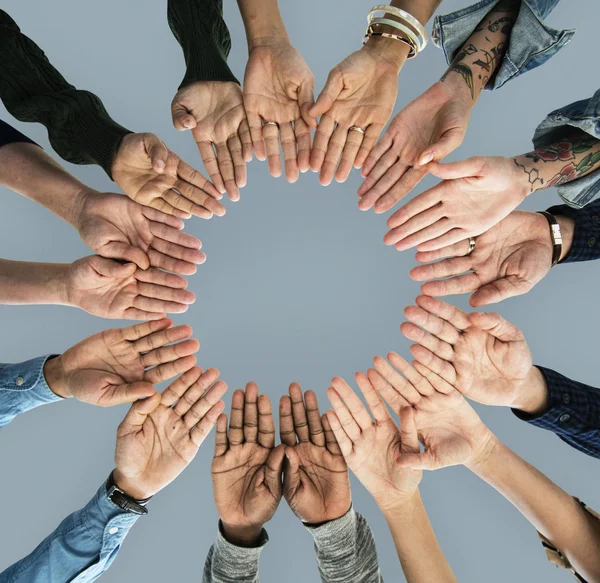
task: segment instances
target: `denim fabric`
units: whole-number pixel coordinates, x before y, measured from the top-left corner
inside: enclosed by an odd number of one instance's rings
[[[600,389],[595,388],[569,379],[550,369],[538,366],[546,381],[549,393],[549,407],[543,414],[535,416],[528,415],[516,410],[512,410],[516,416],[532,425],[552,431],[568,444],[589,456],[600,458]]]
[[[116,506],[108,499],[104,483],[94,497],[86,506],[70,515],[29,555],[13,565],[0,574],[0,583],[85,583],[94,581],[108,569],[116,557],[125,537],[139,516],[122,510]]]
[[[565,205],[558,205],[551,208],[547,211],[556,216],[562,216],[570,218],[574,221],[574,229],[573,240],[570,251],[561,263],[588,261],[600,259],[600,200],[596,200],[582,209],[575,209]]]
[[[570,41],[575,30],[556,30],[544,24],[543,20],[559,2],[559,0],[522,0],[518,17],[512,30],[508,49],[496,75],[491,78],[485,89],[491,90],[499,88],[510,80],[545,63]],[[434,21],[432,34],[434,43],[443,49],[447,62],[451,62],[459,50],[485,17],[500,0],[482,0],[473,5],[450,14],[437,16]]]
[[[573,131],[571,128],[577,128],[596,138],[600,139],[600,89],[590,98],[576,102],[552,112],[545,119],[536,129],[533,140],[535,148],[559,141]],[[558,194],[567,204],[575,208],[581,208],[596,198],[600,193],[600,173],[596,171],[569,183],[558,186]]]
[[[0,428],[8,424],[18,415],[39,406],[58,401],[62,399],[51,391],[47,384],[43,374],[43,366],[50,356],[43,356],[22,363],[10,364],[0,364]]]

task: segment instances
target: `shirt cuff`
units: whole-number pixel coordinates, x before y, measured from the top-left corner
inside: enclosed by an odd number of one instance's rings
[[[319,526],[311,526],[304,524],[305,528],[310,532],[317,546],[324,544],[329,544],[332,540],[338,542],[349,538],[350,537],[355,538],[357,515],[352,506],[349,511],[341,517]]]
[[[543,64],[568,43],[575,32],[574,30],[556,30],[544,24],[542,18],[549,10],[542,14],[537,6],[532,7],[530,0],[522,0],[520,11],[512,30],[508,49],[496,73],[487,84],[485,89],[496,90],[510,80]],[[452,62],[459,50],[472,34],[484,18],[495,6],[499,0],[483,0],[473,5],[450,14],[437,16],[434,21],[432,34],[433,42],[443,50],[448,64]]]
[[[222,527],[221,521],[219,521],[218,530],[213,555],[215,563],[214,567],[218,569],[218,565],[226,565],[228,576],[234,579],[248,577],[249,573],[258,573],[260,554],[269,540],[268,534],[263,527],[257,545],[253,547],[243,547],[232,544],[224,537]]]
[[[30,403],[29,409],[52,402],[62,400],[62,398],[55,394],[50,388],[47,383],[43,373],[43,369],[46,361],[58,355],[45,355],[21,363],[0,365],[0,390],[13,391],[16,393],[27,394],[27,399]]]

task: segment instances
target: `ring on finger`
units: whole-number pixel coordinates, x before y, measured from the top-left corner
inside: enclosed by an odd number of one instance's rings
[[[266,126],[272,125],[273,126],[279,127],[279,125],[277,122],[273,121],[264,121],[263,123],[263,127]]]
[[[363,135],[364,137],[365,133],[365,130],[359,126],[353,125],[348,129],[348,133],[355,131]]]
[[[468,256],[472,254],[476,247],[476,243],[475,238],[471,237],[469,239],[469,247],[467,252],[464,256]]]

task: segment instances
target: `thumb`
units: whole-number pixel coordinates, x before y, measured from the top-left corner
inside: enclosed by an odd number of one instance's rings
[[[402,450],[413,453],[420,453],[420,448],[416,424],[414,415],[414,411],[412,407],[408,406],[401,408],[399,416],[400,420]]]
[[[505,299],[526,293],[533,287],[529,284],[523,284],[523,280],[511,275],[483,286],[474,292],[470,299],[470,305],[474,307],[479,307],[499,302]]]
[[[523,335],[519,328],[506,320],[496,313],[487,313],[476,312],[469,314],[469,319],[474,326],[488,333],[502,342],[515,342],[525,340]]]
[[[264,472],[264,484],[272,494],[277,495],[281,490],[281,476],[286,446],[282,444],[280,444],[271,451],[266,461]]]
[[[161,397],[160,393],[154,393],[154,395],[148,398],[134,402],[129,411],[119,426],[120,434],[122,429],[127,429],[129,433],[132,429],[141,428],[149,415],[158,407],[161,401]]]
[[[311,106],[308,112],[310,116],[316,118],[330,110],[343,89],[343,80],[341,74],[335,72],[331,72],[324,87],[319,96],[315,104]]]
[[[440,161],[461,145],[464,138],[465,132],[464,128],[455,128],[442,134],[435,143],[427,148],[418,156],[416,165],[417,167],[425,165],[433,161]]]
[[[169,150],[162,140],[153,134],[144,134],[144,144],[147,152],[151,160],[152,168],[159,173],[163,173],[166,165],[167,159],[169,155]]]
[[[397,460],[398,465],[405,468],[417,470],[432,470],[437,468],[434,457],[428,451],[420,453],[403,453]]]
[[[299,87],[298,94],[298,99],[301,115],[306,124],[311,128],[315,128],[318,126],[316,117],[311,115],[310,111],[314,104],[314,83],[304,83]]]
[[[117,261],[98,256],[93,256],[92,265],[95,271],[101,276],[119,279],[124,279],[134,274],[137,268],[136,264],[131,262],[125,263],[120,263]]]
[[[287,463],[285,467],[284,478],[284,484],[286,495],[295,493],[300,485],[300,475],[299,471],[300,465],[300,460],[297,452],[294,447],[286,446],[285,449],[285,456],[287,460]]]
[[[171,105],[172,121],[174,126],[177,130],[182,131],[195,128],[197,124],[195,118],[190,113],[186,107],[178,101],[174,99]]]
[[[114,241],[102,247],[102,255],[105,257],[131,262],[145,270],[150,266],[150,260],[146,253],[138,247],[121,242]]]
[[[451,163],[441,164],[438,162],[430,162],[426,168],[429,173],[441,179],[454,179],[477,176],[485,163],[485,159],[482,157],[473,157],[466,160]]]
[[[160,398],[156,402],[155,395],[161,395],[156,392],[154,387],[151,383],[141,381],[119,385],[115,388],[111,397],[108,402],[110,406],[133,402],[137,402],[140,404],[138,410],[147,411],[146,415],[152,412],[160,402]]]

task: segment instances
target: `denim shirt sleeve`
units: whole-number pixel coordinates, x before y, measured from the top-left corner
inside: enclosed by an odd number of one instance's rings
[[[12,364],[0,364],[0,428],[8,424],[18,415],[39,406],[61,400],[62,398],[53,393],[47,384],[43,372],[44,365],[50,356],[43,356],[22,363]]]
[[[85,583],[94,581],[104,573],[111,565],[119,551],[125,537],[139,516],[125,511],[116,506],[108,498],[104,483],[94,497],[86,506],[70,515],[29,555],[0,574],[0,583],[30,583],[34,582],[57,583]]]
[[[491,90],[499,88],[512,79],[545,63],[570,41],[575,30],[556,30],[546,25],[543,21],[560,0],[521,0],[521,7],[516,21],[512,30],[508,49],[496,75],[491,78],[485,89]],[[450,14],[437,16],[433,25],[433,42],[443,50],[449,65],[457,53],[487,14],[492,10],[499,0],[482,0],[473,5]]]
[[[553,370],[538,366],[546,381],[549,393],[549,408],[538,416],[529,415],[513,409],[513,413],[519,418],[535,426],[543,428],[553,432],[569,445],[590,456],[600,459],[600,389],[589,386],[567,378]]]
[[[575,209],[565,205],[557,205],[547,210],[555,216],[561,216],[569,218],[574,221],[574,231],[572,244],[568,254],[560,263],[580,262],[600,259],[600,200],[596,200],[582,209]]]
[[[573,103],[550,113],[536,129],[533,140],[534,146],[538,147],[559,141],[577,128],[600,140],[600,89],[590,98]],[[558,194],[567,204],[575,208],[581,208],[599,196],[600,192],[600,171],[595,171],[578,179],[557,187]]]

